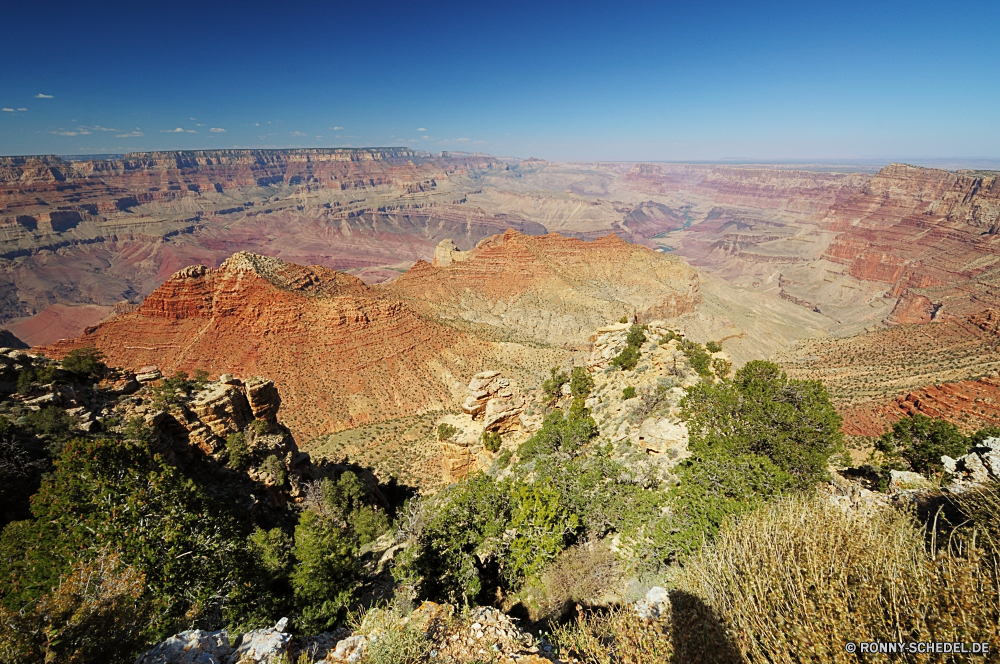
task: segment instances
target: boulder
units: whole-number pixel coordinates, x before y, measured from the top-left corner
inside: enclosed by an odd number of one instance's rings
[[[286,664],[291,658],[292,635],[285,632],[288,622],[288,618],[282,618],[274,627],[250,631],[242,635],[238,645],[229,656],[225,664]]]
[[[636,602],[634,606],[637,614],[642,618],[647,620],[651,620],[668,617],[670,611],[671,605],[668,592],[665,588],[658,586],[654,586],[648,590],[644,598]]]
[[[190,408],[204,424],[208,426],[216,436],[224,440],[232,433],[239,431],[246,427],[254,418],[250,405],[243,391],[239,386],[217,383],[206,391],[199,394],[197,398],[190,403]]]
[[[362,635],[355,635],[339,641],[333,651],[329,653],[323,662],[359,662],[366,652],[368,639]]]
[[[933,484],[923,476],[917,473],[909,471],[900,471],[892,470],[890,473],[890,478],[888,486],[890,493],[897,493],[903,491],[919,489],[929,489],[933,488]]]
[[[484,430],[496,432],[507,432],[520,427],[519,415],[523,412],[524,401],[518,389],[496,371],[484,371],[475,375],[468,385],[469,395],[462,405],[462,410],[475,419],[482,414],[484,421]]]
[[[224,664],[231,651],[227,631],[210,632],[202,630],[188,630],[170,637],[142,655],[136,660],[136,664]]]

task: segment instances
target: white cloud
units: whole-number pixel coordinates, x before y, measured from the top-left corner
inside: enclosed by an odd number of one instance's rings
[[[193,117],[189,117],[189,120],[194,121],[198,120],[197,119]]]
[[[201,127],[206,126],[202,123],[197,123],[196,125],[197,127]]]
[[[188,133],[200,133],[196,130],[185,130],[187,134]]]
[[[136,130],[129,133],[115,135],[119,138],[136,137],[140,137],[144,136],[143,131]]]
[[[254,125],[252,126],[258,127],[261,125],[258,123],[254,123]]]
[[[170,130],[161,130],[161,133],[184,133],[184,129],[180,127]]]
[[[294,131],[290,133],[292,136],[301,137],[306,136],[306,134],[302,132],[296,131]]]
[[[418,128],[417,131],[420,132],[425,132],[427,131],[426,128]]]
[[[92,134],[85,128],[78,128],[77,130],[72,130],[70,131],[64,130],[55,131],[49,132],[55,135],[66,136],[83,136]]]
[[[26,111],[28,109],[21,107],[23,108],[18,108],[17,111],[22,112]]]
[[[121,131],[113,128],[107,128],[97,125],[93,126],[95,127],[89,128],[95,131],[110,132],[119,131]]]
[[[223,128],[213,127],[209,129],[211,133],[224,133],[227,131]]]
[[[15,109],[11,108],[7,108],[6,107],[2,108],[3,113],[4,112],[15,112]]]
[[[344,129],[343,127],[339,126],[335,126],[329,129],[335,131],[339,131]]]
[[[55,96],[42,93],[40,93],[35,95],[35,98],[42,99],[48,99],[55,98],[53,97]]]

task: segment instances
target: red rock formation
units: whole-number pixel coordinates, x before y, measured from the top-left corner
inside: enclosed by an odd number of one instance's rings
[[[589,243],[552,234],[530,238],[512,230],[483,240],[466,256],[449,255],[450,264],[434,266],[422,261],[388,287],[434,315],[494,326],[523,338],[543,339],[552,342],[579,343],[587,339],[594,329],[623,317],[642,319],[669,318],[693,311],[699,297],[697,273],[681,261],[638,245],[629,244],[612,234]]]
[[[994,376],[973,381],[964,381],[927,386],[891,400],[844,407],[840,409],[843,420],[842,430],[845,434],[864,436],[879,436],[898,419],[919,413],[933,418],[945,419],[955,424],[967,433],[988,426],[1000,426],[1000,379]]]
[[[779,209],[808,214],[825,213],[830,206],[847,199],[861,188],[869,177],[859,173],[841,174],[753,167],[715,167],[693,190],[717,204],[762,209]]]
[[[963,313],[982,308],[984,302],[995,304],[996,298],[974,284],[964,284],[991,268],[994,260],[985,260],[1000,251],[1000,239],[996,234],[1000,212],[1000,185],[996,174],[953,172],[894,164],[883,169],[849,200],[834,205],[824,221],[825,228],[841,232],[829,246],[824,257],[849,266],[849,273],[856,278],[889,284],[891,296],[901,296],[906,289],[935,289],[936,300],[957,299],[946,308]],[[985,292],[989,299],[980,298]]]
[[[131,369],[156,364],[167,376],[177,370],[205,369],[214,375],[229,373],[238,376],[267,375],[283,395],[283,421],[298,435],[308,437],[359,423],[406,415],[452,400],[449,389],[454,381],[469,379],[440,368],[439,355],[448,348],[469,358],[488,351],[486,345],[451,329],[425,320],[402,302],[348,275],[317,266],[304,267],[249,253],[237,253],[216,271],[199,265],[181,270],[148,297],[136,311],[115,316],[91,329],[80,338],[37,349],[58,358],[71,349],[93,345],[105,354],[110,364]]]

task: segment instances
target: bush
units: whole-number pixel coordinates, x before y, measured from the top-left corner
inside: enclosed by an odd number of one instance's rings
[[[545,416],[542,427],[518,448],[517,454],[523,462],[538,455],[551,453],[558,449],[570,452],[578,449],[597,434],[597,424],[591,416],[582,399],[576,399],[565,417],[558,410]]]
[[[579,524],[579,517],[561,504],[559,491],[549,486],[547,480],[531,484],[520,483],[511,488],[511,517],[509,527],[517,533],[510,544],[510,549],[504,564],[503,573],[509,587],[516,587],[523,579],[539,575],[545,567],[565,546],[568,538],[574,536]]]
[[[437,432],[438,441],[445,441],[450,439],[458,432],[457,428],[447,423],[442,423],[438,425]]]
[[[275,485],[279,487],[283,486],[288,478],[284,467],[276,455],[269,455],[257,469],[261,472],[270,475]]]
[[[623,370],[631,370],[635,368],[640,357],[640,347],[646,340],[646,326],[637,324],[631,326],[627,334],[626,340],[627,346],[616,357],[611,360],[611,365],[621,368]]]
[[[311,511],[304,511],[295,529],[293,553],[297,563],[291,574],[291,582],[297,602],[302,610],[298,628],[306,633],[318,633],[332,629],[341,618],[352,593],[357,572],[354,554],[356,550],[349,536],[338,525]]]
[[[629,607],[616,607],[607,612],[589,611],[578,614],[576,620],[566,624],[554,626],[552,637],[561,660],[592,662],[602,664],[658,664],[677,661],[670,632],[665,632],[662,624],[648,621],[640,617]],[[697,659],[679,661],[714,661],[711,657],[718,649],[709,647],[699,653]]]
[[[389,609],[372,608],[365,616],[358,631],[369,638],[365,660],[366,664],[417,664],[425,661],[433,645],[426,637],[420,626],[407,622],[403,624],[402,616]]]
[[[733,379],[716,384],[703,383],[690,388],[682,403],[682,417],[687,420],[691,436],[691,448],[696,454],[713,447],[733,457],[749,454],[766,456],[775,466],[791,476],[796,487],[806,489],[827,478],[828,459],[843,450],[843,439],[840,429],[841,419],[830,402],[825,389],[820,381],[790,380],[775,364],[762,361],[752,361],[739,370]]]
[[[76,563],[51,592],[44,595],[26,612],[9,611],[0,605],[0,660],[11,663],[62,662],[69,664],[85,664],[100,662],[111,664],[131,664],[150,636],[149,625],[154,616],[153,602],[146,592],[143,574],[123,562],[117,554],[102,552],[92,561]]]
[[[623,389],[622,398],[627,400],[636,397],[636,388],[632,386],[628,386]]]
[[[501,442],[501,438],[500,433],[484,431],[481,438],[484,448],[489,451],[495,453],[500,450]]]
[[[683,339],[683,335],[672,330],[668,329],[664,335],[659,339],[658,343],[662,345],[666,344],[673,340],[678,339]]]
[[[628,318],[627,316],[623,316],[619,319],[619,323],[622,324],[627,324],[628,322]]]
[[[344,471],[335,482],[329,479],[324,479],[320,486],[324,510],[324,516],[343,527],[347,527],[358,542],[359,546],[364,546],[374,541],[388,530],[389,526],[387,515],[368,504],[370,498],[368,489],[354,471]]]
[[[679,349],[684,353],[692,367],[702,377],[707,378],[712,376],[711,367],[712,358],[701,345],[687,340],[682,340],[679,345]]]
[[[948,551],[930,552],[925,548],[925,532],[908,514],[890,508],[869,513],[847,510],[820,497],[788,499],[725,525],[716,542],[688,561],[678,582],[679,589],[693,594],[715,609],[746,660],[784,663],[857,661],[843,650],[845,642],[906,641],[968,642],[983,639],[982,634],[996,634],[1000,596],[996,578],[983,563],[983,553],[972,546],[960,556]],[[908,662],[929,661],[925,656],[914,654],[891,659]]]
[[[249,446],[247,442],[245,434],[241,432],[235,432],[228,436],[226,442],[226,447],[228,455],[228,465],[233,468],[238,470],[246,467],[249,460]]]
[[[583,367],[574,367],[570,381],[571,395],[575,398],[585,398],[589,396],[594,386],[594,381],[588,371]]]
[[[576,604],[590,604],[602,597],[612,593],[617,593],[623,582],[622,569],[615,554],[603,543],[589,542],[572,546],[562,551],[537,580],[529,580],[520,594],[522,601],[529,609],[529,618],[534,622],[544,619],[559,619]]]
[[[727,378],[732,368],[732,363],[722,358],[714,358],[711,362],[711,370],[718,378]]]
[[[103,362],[104,358],[103,354],[95,348],[93,346],[72,350],[62,359],[61,364],[62,368],[80,376],[100,375],[106,367]]]
[[[552,399],[558,398],[561,394],[563,385],[570,381],[570,377],[564,371],[560,371],[557,367],[550,368],[550,378],[545,380],[542,385],[543,391],[547,398]]]
[[[944,419],[934,419],[918,413],[911,417],[904,417],[894,423],[891,430],[883,434],[875,443],[874,450],[885,456],[881,465],[888,467],[897,467],[902,462],[912,470],[925,475],[942,471],[941,457],[945,455],[956,458],[968,452],[971,440],[962,434],[958,427]]]
[[[705,344],[706,350],[710,353],[716,353],[721,351],[722,347],[720,343],[715,341],[709,341]]]

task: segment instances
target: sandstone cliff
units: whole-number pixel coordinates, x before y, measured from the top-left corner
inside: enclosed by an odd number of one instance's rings
[[[461,355],[472,365],[477,357],[493,353],[489,345],[421,317],[400,300],[366,285],[354,277],[318,266],[304,267],[246,252],[233,255],[217,270],[196,266],[180,270],[132,312],[120,314],[86,331],[82,337],[39,349],[57,358],[74,348],[94,345],[107,356],[109,363],[133,369],[156,364],[166,376],[177,370],[270,376],[284,396],[285,423],[299,436],[309,436],[361,423],[414,413],[452,401],[452,384],[469,378],[453,359]]]

